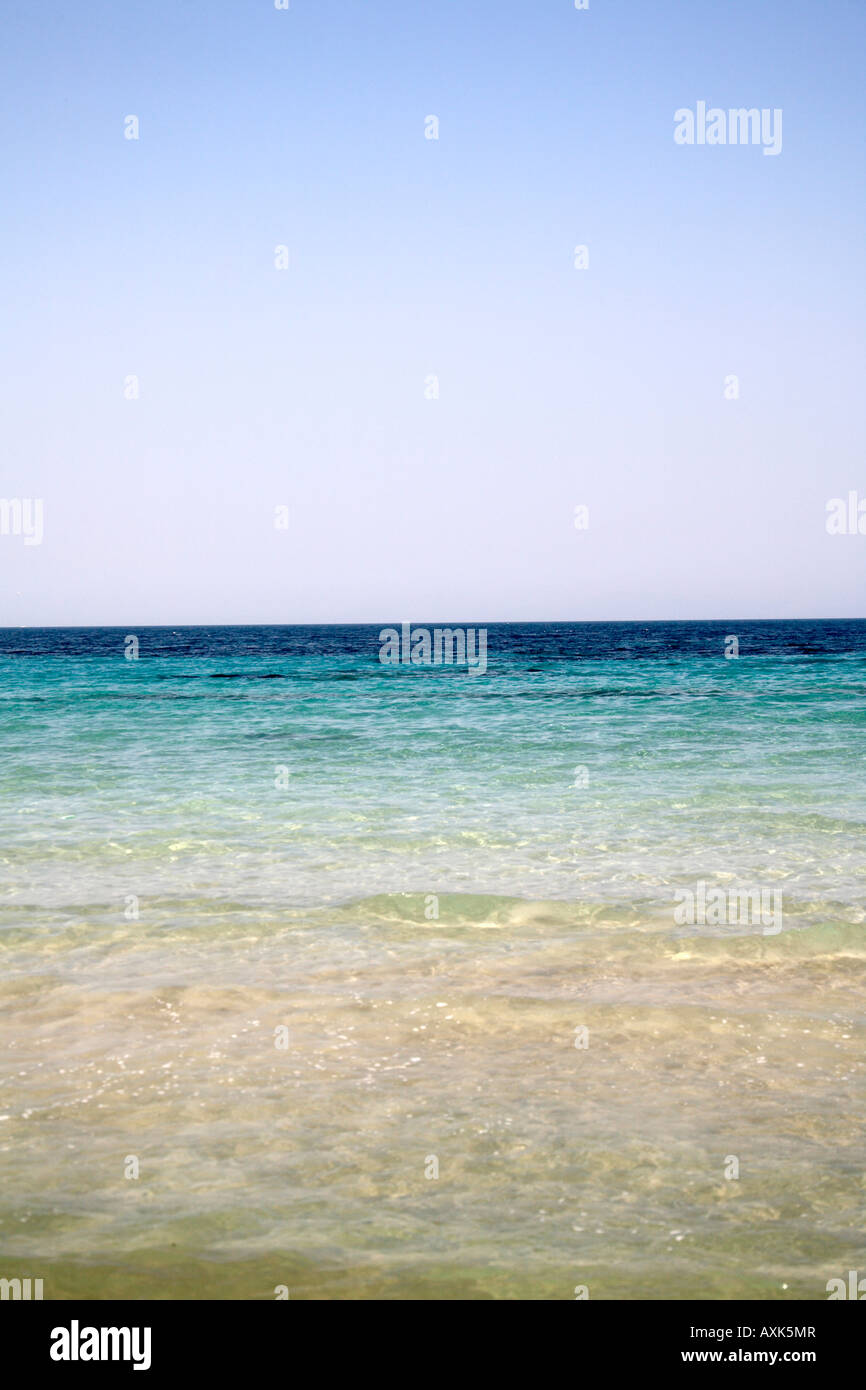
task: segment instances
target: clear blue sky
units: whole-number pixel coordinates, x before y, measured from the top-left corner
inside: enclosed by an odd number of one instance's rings
[[[826,500],[866,488],[864,437],[864,5],[845,0],[593,0],[583,13],[566,0],[294,0],[284,13],[269,0],[106,0],[46,5],[12,1],[4,7],[0,90],[1,496],[44,499],[44,543],[0,535],[0,624],[382,621],[865,615],[866,537],[827,535]],[[783,150],[675,145],[675,109],[707,105],[783,109]],[[573,528],[576,504],[590,506],[589,530]],[[140,140],[124,139],[124,117],[139,117]],[[575,245],[589,246],[589,269],[574,270]],[[273,266],[277,244],[291,248],[287,272]],[[440,118],[440,140],[424,139],[426,116]],[[276,506],[289,506],[289,530],[274,529]],[[139,377],[140,400],[123,398],[127,376]],[[724,399],[729,374],[740,378],[740,399]],[[425,399],[425,378],[439,377],[439,400]]]

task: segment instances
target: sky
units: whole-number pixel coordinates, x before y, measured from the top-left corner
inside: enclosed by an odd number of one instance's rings
[[[866,616],[866,535],[827,533],[827,502],[854,493],[866,503],[863,270],[866,7],[856,0],[591,0],[583,10],[566,0],[289,0],[90,0],[83,6],[5,1],[0,59],[0,500],[42,503],[41,543],[26,543],[10,506],[0,539],[0,625],[385,622]],[[781,145],[676,143],[675,112],[706,108],[781,110]]]

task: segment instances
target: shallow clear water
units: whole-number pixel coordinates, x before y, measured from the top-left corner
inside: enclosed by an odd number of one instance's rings
[[[269,1297],[283,1283],[294,1297],[571,1298],[580,1284],[595,1298],[826,1297],[826,1280],[863,1266],[864,905],[866,901],[866,623],[488,625],[488,671],[380,665],[377,628],[138,629],[140,660],[127,662],[120,629],[0,632],[2,859],[0,863],[0,1275],[44,1276],[46,1297]],[[782,931],[766,935],[759,922],[685,925],[675,917],[677,892],[697,885],[781,892]],[[740,659],[723,658],[727,634],[739,635]]]

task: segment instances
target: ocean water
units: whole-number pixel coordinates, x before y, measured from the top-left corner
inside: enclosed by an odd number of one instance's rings
[[[866,864],[866,622],[488,625],[488,670],[477,676],[458,666],[383,666],[377,627],[3,630],[0,634],[0,1276],[43,1277],[46,1297],[271,1298],[279,1285],[295,1298],[571,1298],[584,1286],[592,1298],[826,1298],[826,1280],[866,1269],[863,1115]],[[780,931],[760,919],[684,921],[676,906],[698,886],[781,895]],[[125,660],[125,638],[139,637],[139,659]],[[739,658],[725,659],[727,635],[739,637]]]

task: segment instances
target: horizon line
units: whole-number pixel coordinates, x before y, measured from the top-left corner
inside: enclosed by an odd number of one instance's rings
[[[474,619],[468,623],[463,620],[432,620],[433,626],[475,627],[485,626],[533,626],[550,625],[579,626],[620,624],[649,626],[676,623],[816,623],[866,622],[866,615],[860,617],[823,615],[818,617],[736,617],[686,618],[678,617],[645,619],[641,618],[577,619],[570,618],[546,619]],[[7,625],[0,624],[0,632],[28,631],[114,629],[121,630],[125,628],[187,630],[202,628],[237,628],[390,627],[400,628],[405,620],[318,620],[302,622],[271,622],[258,620],[247,622],[155,622],[137,623],[130,621],[123,623],[34,623]],[[410,626],[427,626],[431,620],[413,620]]]

